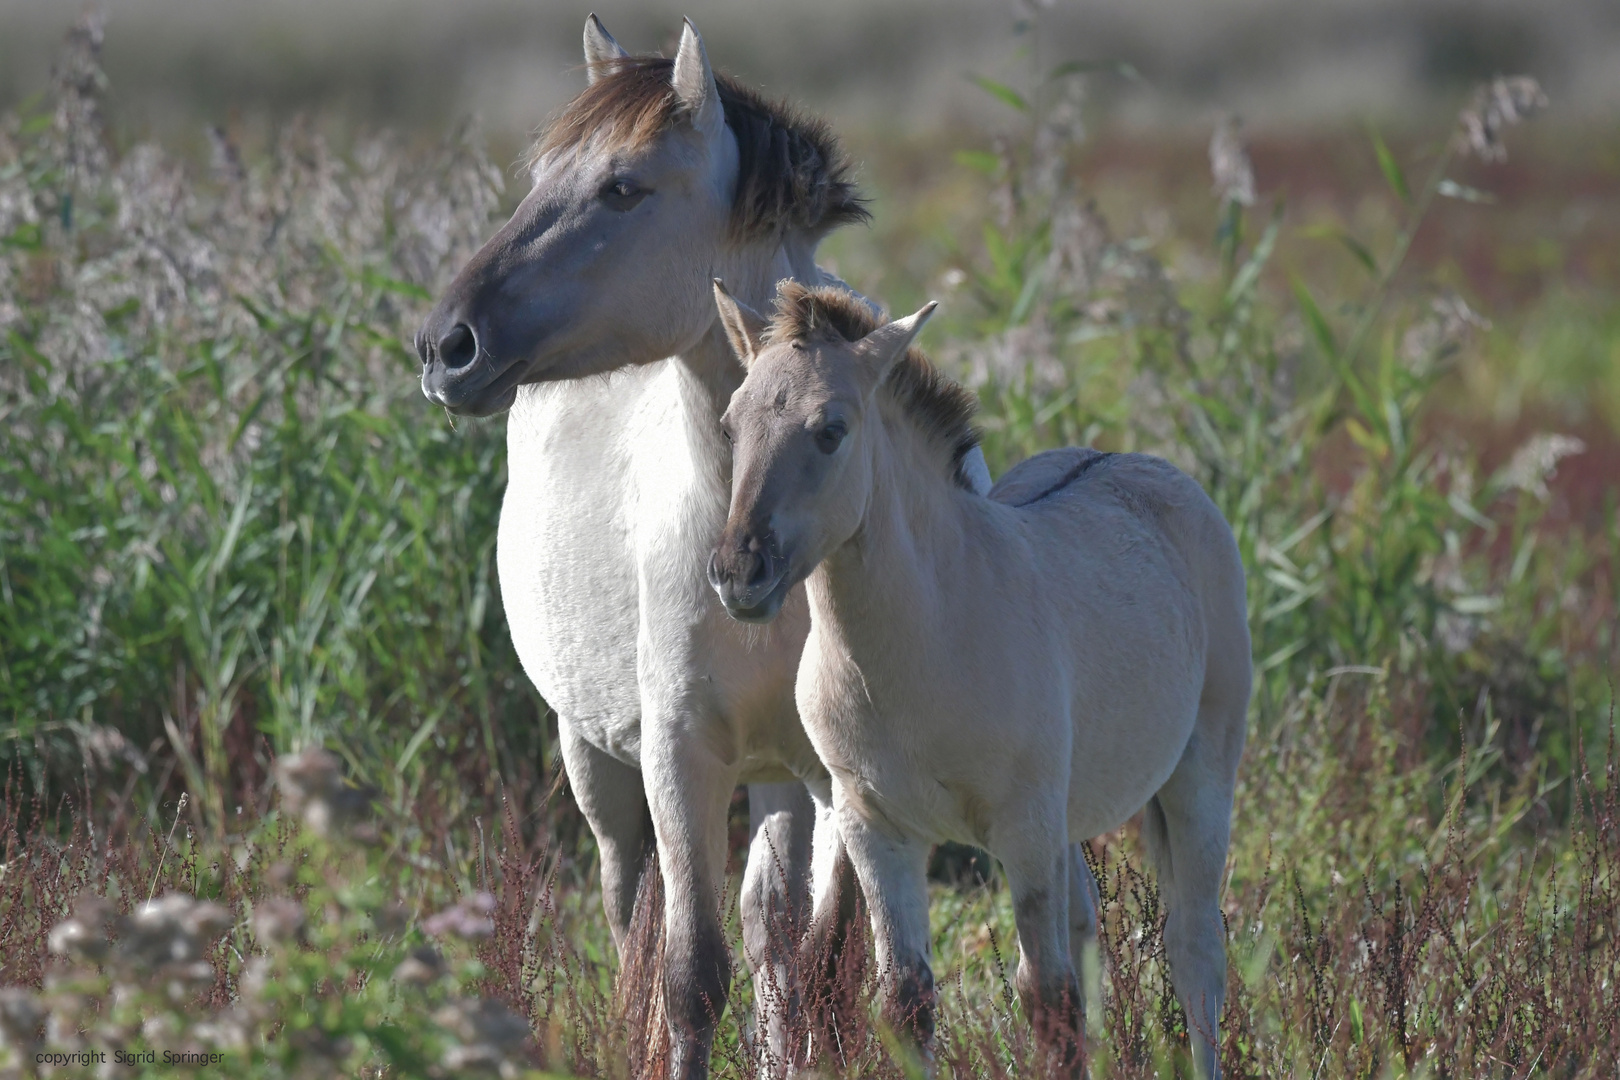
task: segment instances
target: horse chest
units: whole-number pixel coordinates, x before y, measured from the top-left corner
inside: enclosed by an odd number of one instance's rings
[[[725,476],[693,444],[673,367],[668,362],[598,380],[524,388],[508,419],[508,482],[498,537],[498,568],[507,618],[523,668],[551,707],[587,741],[628,764],[639,766],[644,716],[666,716],[683,702],[701,700],[711,704],[703,716],[681,715],[679,723],[715,723],[743,757],[769,757],[776,742],[805,743],[790,702],[792,673],[801,636],[777,632],[761,643],[728,621],[706,584],[704,561],[725,514]]]
[[[550,706],[595,746],[632,765],[639,762],[640,708],[635,649],[638,603],[635,571],[621,494],[623,457],[613,425],[599,422],[631,379],[618,379],[524,388],[508,419],[508,482],[499,525],[497,559],[504,609],[518,654],[527,674]]]

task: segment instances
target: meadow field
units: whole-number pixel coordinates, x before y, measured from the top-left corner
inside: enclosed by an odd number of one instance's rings
[[[110,124],[96,25],[83,22],[63,46],[50,84],[0,119],[0,1041],[2,1075],[84,1075],[95,1052],[103,1075],[410,1077],[657,1074],[654,918],[621,969],[601,914],[593,844],[562,776],[552,716],[522,673],[506,631],[493,558],[506,458],[502,420],[455,421],[422,399],[410,336],[438,290],[521,197],[523,184],[477,129],[333,132],[316,118],[226,124],[169,146]],[[1231,972],[1221,1049],[1228,1076],[1614,1076],[1620,1065],[1620,810],[1614,681],[1620,661],[1620,126],[1567,120],[1532,81],[1504,77],[1458,93],[1437,122],[1246,134],[1233,120],[1156,134],[1112,124],[1091,90],[1129,71],[1052,63],[1006,81],[980,80],[990,125],[926,133],[851,131],[875,221],[829,238],[822,262],[898,312],[942,301],[921,345],[978,393],[990,470],[1068,442],[1162,454],[1200,480],[1232,523],[1247,566],[1256,679],[1224,898]],[[933,860],[934,968],[942,989],[938,1072],[955,1077],[1044,1076],[1009,983],[1016,950],[1007,891],[984,854],[948,847]],[[1086,979],[1091,1076],[1187,1075],[1186,1029],[1163,966],[1161,905],[1131,825],[1088,845],[1102,893],[1102,934]],[[827,1075],[914,1077],[922,1067],[871,1012],[871,967],[854,985]],[[737,976],[714,1059],[717,1076],[771,1076],[752,1043],[749,982],[732,909]],[[745,849],[746,801],[738,798],[732,855]]]

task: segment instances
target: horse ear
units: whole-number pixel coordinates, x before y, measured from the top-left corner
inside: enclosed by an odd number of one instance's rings
[[[713,282],[716,304],[729,341],[745,369],[750,367],[759,350],[762,335],[767,324],[766,319],[753,309],[737,300],[731,295],[720,278],[714,278]]]
[[[724,124],[724,115],[715,79],[701,38],[690,19],[686,19],[673,69],[672,84],[675,95],[683,110],[690,118],[696,130],[705,135],[717,135]]]
[[[584,26],[583,45],[589,83],[593,84],[606,75],[612,72],[617,61],[628,59],[630,54],[615,41],[593,11],[589,16]]]
[[[936,308],[938,302],[930,301],[911,316],[889,322],[870,332],[855,345],[855,351],[878,383],[882,382],[906,351]]]

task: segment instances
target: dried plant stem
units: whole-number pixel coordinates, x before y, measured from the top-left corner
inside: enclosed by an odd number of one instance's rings
[[[157,867],[154,871],[151,885],[148,892],[147,903],[152,900],[165,863],[167,855],[181,816],[187,805],[190,793],[182,792],[178,801],[174,819],[162,849]]]

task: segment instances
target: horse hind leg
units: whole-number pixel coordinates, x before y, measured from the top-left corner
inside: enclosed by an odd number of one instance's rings
[[[1150,801],[1144,813],[1142,834],[1148,855],[1155,868],[1166,907],[1165,947],[1176,995],[1186,1015],[1196,1074],[1214,1080],[1219,1076],[1219,1018],[1223,1006],[1226,981],[1225,929],[1220,906],[1220,892],[1229,840],[1235,764],[1220,760],[1225,754],[1205,752],[1210,743],[1196,734],[1171,777]]]

